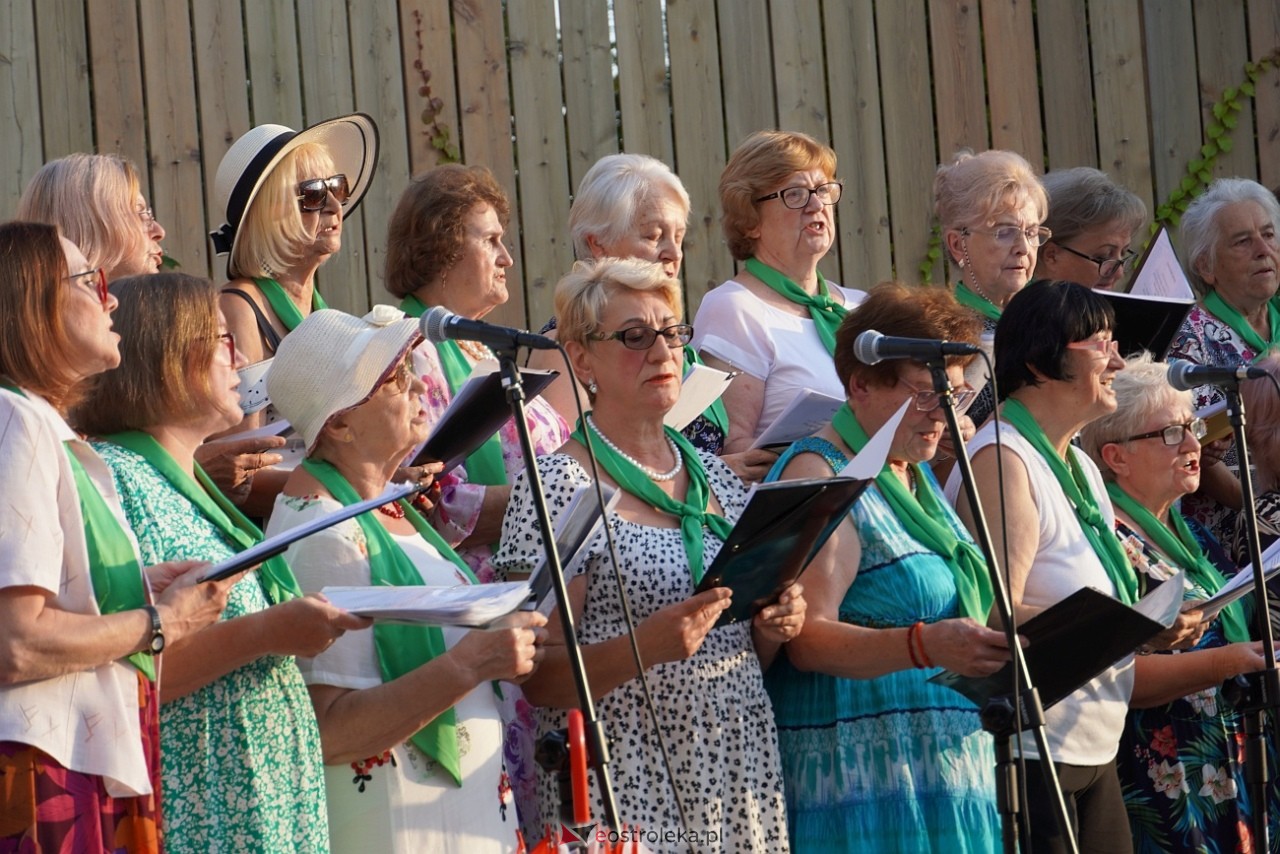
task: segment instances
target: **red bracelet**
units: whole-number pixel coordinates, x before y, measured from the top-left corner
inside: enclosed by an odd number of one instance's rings
[[[918,645],[919,658],[922,663],[920,668],[930,668],[934,666],[925,649],[923,638],[923,630],[924,624],[919,622],[912,628],[916,628],[915,638]]]
[[[914,635],[924,625],[920,622],[917,622],[908,628],[907,637],[907,646],[910,659],[914,668],[922,670],[924,666],[917,657],[914,640]]]

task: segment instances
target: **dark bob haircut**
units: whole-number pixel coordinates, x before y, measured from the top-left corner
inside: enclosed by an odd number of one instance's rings
[[[1113,330],[1115,322],[1114,312],[1107,300],[1089,288],[1073,282],[1041,279],[1032,282],[1010,299],[996,327],[994,346],[995,370],[1001,400],[1024,386],[1039,384],[1036,373],[1047,379],[1068,381],[1072,379],[1064,370],[1067,344],[1086,340],[1099,332]]]

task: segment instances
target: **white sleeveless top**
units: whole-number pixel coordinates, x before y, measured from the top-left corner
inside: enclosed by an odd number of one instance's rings
[[[1079,520],[1044,458],[1008,422],[1001,422],[1002,445],[1024,462],[1039,520],[1038,531],[1010,530],[1010,537],[1037,537],[1036,555],[1024,587],[1023,604],[1042,608],[1059,602],[1083,587],[1092,587],[1115,597],[1115,587],[1087,538]],[[1133,659],[1130,655],[1046,711],[1046,740],[1055,761],[1084,766],[1104,765],[1115,757],[1133,687]],[[1098,502],[1108,530],[1114,530],[1114,515],[1101,474],[1090,458],[1073,445],[1068,449],[1080,465]],[[976,434],[967,446],[971,456],[994,442],[994,418]],[[958,471],[953,471],[945,490],[954,505],[961,485]],[[1027,758],[1040,759],[1037,746],[1029,733],[1023,738],[1023,753]]]

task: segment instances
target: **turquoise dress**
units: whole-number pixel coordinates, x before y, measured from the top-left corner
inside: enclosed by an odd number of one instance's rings
[[[792,849],[796,852],[991,852],[1000,850],[1000,823],[995,801],[993,739],[981,730],[977,707],[959,694],[926,681],[937,669],[900,671],[865,681],[799,671],[782,656],[765,675],[776,716]],[[907,627],[917,621],[932,622],[959,616],[955,584],[946,563],[909,536],[873,485],[850,511],[860,537],[862,554],[858,573],[838,609],[841,622],[876,628]],[[781,457],[768,478],[773,479],[797,453],[818,453],[838,472],[848,459],[828,441],[812,437],[797,442]],[[970,538],[944,499],[948,521],[959,537]],[[941,492],[927,465],[923,487]]]
[[[204,854],[215,851],[294,852],[329,852],[329,839],[320,736],[308,692],[293,657],[266,655],[242,666],[194,692],[162,705],[160,718],[165,849],[170,854]],[[111,468],[126,516],[137,537],[144,565],[170,560],[198,559],[218,562],[236,553],[214,525],[142,456],[111,443],[95,442],[93,446]],[[222,620],[262,611],[271,605],[255,575],[251,572],[231,589]]]

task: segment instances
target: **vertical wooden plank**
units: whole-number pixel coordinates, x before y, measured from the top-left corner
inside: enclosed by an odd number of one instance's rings
[[[935,146],[935,129],[930,104],[928,40],[925,24],[926,10],[924,0],[899,1],[877,4],[877,44],[881,67],[895,70],[895,75],[882,77],[885,146],[886,152],[895,276],[902,281],[919,281],[918,268],[926,253],[932,231],[933,210],[932,183],[939,156]],[[933,282],[942,282],[942,264],[938,262],[927,279]]]
[[[46,161],[76,152],[89,152],[93,150],[92,116],[89,97],[88,56],[83,0],[54,0],[39,4],[40,19],[37,27],[41,108],[40,118],[43,137],[43,154]]]
[[[299,43],[306,48],[300,51],[303,76],[301,86],[304,97],[304,120],[300,125],[311,125],[355,110],[352,76],[352,60],[348,37],[349,27],[344,0],[303,0],[297,7]],[[356,314],[364,313],[372,300],[366,268],[365,212],[363,203],[352,216],[343,222],[343,248],[326,263],[317,276],[317,283],[330,306]],[[374,182],[381,181],[381,176],[375,174]]]
[[[563,0],[559,3],[563,57],[563,76],[568,138],[568,167],[571,192],[575,192],[587,170],[602,156],[619,152],[619,136],[608,10],[607,4],[594,0]],[[537,313],[533,311],[531,319],[536,324]]]
[[[451,18],[449,0],[400,0],[400,34],[404,69],[406,112],[408,124],[408,145],[412,174],[418,174],[442,162],[441,152],[433,143],[433,125],[448,135],[448,142],[461,151]],[[430,101],[438,99],[439,110],[432,109]]]
[[[396,0],[348,0],[354,90],[357,109],[372,116],[380,129],[380,149],[375,177],[361,206],[365,230],[367,277],[370,305],[392,301],[383,286],[387,224],[396,201],[408,182],[410,174],[403,69],[399,47],[400,18]]]
[[[1194,0],[1196,66],[1199,72],[1199,87],[1201,118],[1204,128],[1217,122],[1211,110],[1226,89],[1238,87],[1245,78],[1243,67],[1248,51],[1245,0]],[[1237,126],[1230,131],[1231,151],[1219,154],[1213,170],[1213,177],[1253,176],[1257,174],[1256,147],[1249,142],[1254,139],[1253,111],[1246,108],[1232,114]]]
[[[724,141],[723,105],[721,101],[719,50],[715,0],[667,0],[667,7],[676,157],[675,166],[691,197],[691,213],[685,240],[683,269],[686,286],[686,316],[692,318],[707,290],[732,276],[733,268],[730,257],[723,245],[719,223],[718,181],[726,161]]]
[[[1093,112],[1092,76],[1085,3],[1080,0],[1037,0],[1036,21],[1041,68],[1046,72],[1040,75],[1045,123],[1045,135],[1050,169],[1098,165],[1098,144]]]
[[[1259,78],[1253,104],[1259,164],[1258,180],[1274,190],[1280,187],[1280,70],[1274,69]],[[1267,57],[1277,60],[1280,46],[1280,4],[1272,0],[1250,0],[1248,7],[1250,42],[1250,58],[1255,62]]]
[[[142,77],[142,58],[137,11],[134,0],[98,0],[87,5],[90,40],[90,76],[93,82],[93,109],[98,153],[119,153],[134,162],[146,177],[149,173]],[[157,208],[157,214],[167,215],[168,211]]]
[[[938,148],[942,160],[947,160],[957,149],[966,148],[981,151],[989,148],[979,8],[966,0],[929,0],[930,53],[934,86],[934,106],[937,118]]]
[[[165,248],[167,253],[179,261],[184,269],[204,275],[209,269],[209,262],[196,102],[191,21],[188,4],[143,0],[139,7],[141,28],[151,187],[149,201],[166,229]]]
[[[991,127],[991,141],[994,148],[1012,150],[1021,154],[1040,171],[1044,172],[1044,155],[1034,31],[1031,0],[983,0],[982,15]]]
[[[528,205],[522,218],[524,299],[527,305],[527,324],[539,326],[554,313],[554,284],[572,267],[573,253],[567,227],[570,193],[557,38],[553,0],[527,0],[508,5],[508,29],[520,196]],[[513,293],[511,303],[519,296]]]
[[[252,126],[264,124],[279,124],[299,130],[304,125],[301,69],[299,62],[299,37],[293,0],[254,0],[244,4],[245,38],[247,45],[249,79],[251,83],[251,120],[245,127],[235,129],[237,138]],[[206,159],[206,165],[211,164],[216,172],[217,162]]]
[[[840,178],[844,185],[843,197],[836,210],[841,250],[841,270],[837,281],[847,286],[864,289],[877,282],[892,278],[893,267],[890,243],[889,210],[874,17],[870,6],[861,0],[825,0],[824,13],[829,99],[834,108],[831,114],[832,141],[838,157]]]
[[[1146,80],[1151,109],[1153,148],[1153,173],[1156,203],[1161,203],[1181,183],[1187,161],[1198,156],[1203,134],[1199,115],[1189,107],[1197,98],[1196,66],[1187,59],[1195,55],[1195,38],[1190,0],[1144,0],[1143,9],[1144,38],[1151,48],[1146,55]]]
[[[1142,28],[1139,8],[1130,0],[1089,0],[1089,25],[1097,114],[1100,167],[1114,179],[1134,192],[1153,210],[1148,102],[1144,96]]]
[[[727,151],[731,151],[753,131],[779,127],[775,94],[768,0],[718,0],[718,26],[721,46],[721,69],[725,114]]]
[[[0,5],[0,115],[12,117],[9,121],[0,122],[0,151],[6,152],[0,161],[3,178],[0,182],[0,202],[3,206],[3,219],[8,219],[19,199],[23,188],[43,163],[35,31],[36,23],[31,2],[27,0],[10,0]]]
[[[658,0],[624,0],[614,4],[615,30],[619,71],[619,100],[624,151],[648,154],[668,163],[674,162],[670,105],[670,89],[665,55],[666,45],[663,34],[662,3]]]
[[[245,30],[239,0],[204,0],[191,4],[200,118],[200,137],[206,204],[206,232],[225,220],[225,210],[219,210],[214,185],[217,167],[231,144],[250,127],[249,96],[244,51]],[[217,279],[225,275],[225,264],[210,256],[211,275]]]
[[[536,215],[536,200],[531,202],[529,211],[522,210],[517,192],[515,159],[511,130],[511,108],[508,81],[508,65],[503,15],[500,4],[475,0],[455,0],[453,5],[463,160],[469,164],[484,165],[491,169],[511,201],[513,214],[507,238],[515,263],[515,275],[508,277],[510,300],[490,315],[492,322],[523,328],[527,323],[522,284],[527,273],[524,267],[520,228],[523,216]]]

